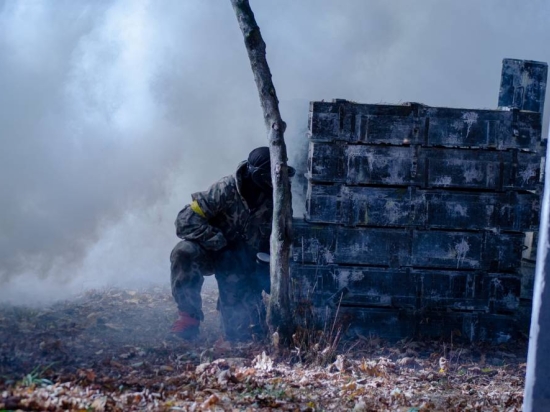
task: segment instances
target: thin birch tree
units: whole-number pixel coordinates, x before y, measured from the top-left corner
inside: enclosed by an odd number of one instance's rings
[[[289,292],[290,284],[289,265],[292,223],[291,195],[288,172],[286,147],[284,137],[286,126],[280,115],[279,104],[269,67],[266,58],[266,47],[248,0],[231,0],[238,22],[244,37],[244,41],[259,94],[269,141],[273,190],[274,209],[270,250],[271,257],[270,264],[271,291],[267,315],[267,322],[272,332],[277,331],[283,341],[289,342],[294,329],[293,318],[291,313]]]

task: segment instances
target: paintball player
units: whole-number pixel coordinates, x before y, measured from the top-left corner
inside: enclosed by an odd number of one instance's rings
[[[179,311],[179,317],[172,326],[172,332],[183,339],[192,340],[198,336],[200,323],[203,319],[201,291],[205,276],[215,274],[219,290],[218,309],[221,313],[223,329],[228,340],[250,339],[255,333],[261,333],[264,310],[261,295],[262,289],[269,293],[269,269],[259,270],[256,260],[257,253],[268,253],[273,211],[270,153],[268,147],[260,147],[250,152],[248,160],[240,163],[235,174],[222,178],[205,191],[192,194],[192,201],[179,212],[175,223],[177,236],[182,239],[171,252],[171,289]],[[289,175],[294,175],[294,169],[289,167]]]

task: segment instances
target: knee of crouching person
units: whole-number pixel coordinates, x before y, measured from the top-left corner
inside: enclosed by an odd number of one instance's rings
[[[201,254],[201,249],[199,245],[194,242],[186,240],[181,240],[183,241],[178,242],[171,252],[170,259],[172,263],[179,261],[184,261],[190,259],[194,259]]]

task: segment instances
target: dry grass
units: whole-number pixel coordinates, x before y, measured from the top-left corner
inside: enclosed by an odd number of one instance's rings
[[[167,332],[177,312],[168,290],[160,288],[147,291],[106,290],[89,292],[74,300],[39,309],[2,307],[0,313],[0,410],[105,410],[122,411],[145,410],[302,410],[413,411],[420,410],[473,411],[502,410],[519,411],[521,407],[526,351],[525,342],[496,347],[477,345],[452,345],[448,342],[421,342],[405,341],[389,344],[373,336],[351,341],[341,341],[339,325],[328,320],[323,330],[317,331],[305,324],[296,332],[291,350],[276,352],[273,347],[261,342],[234,344],[222,339],[215,305],[216,291],[209,288],[204,295],[205,317],[200,340],[192,345],[172,338]],[[444,370],[439,366],[442,356],[446,360]]]

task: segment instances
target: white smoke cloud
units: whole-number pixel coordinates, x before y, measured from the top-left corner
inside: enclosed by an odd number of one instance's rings
[[[232,172],[252,148],[266,144],[262,114],[242,38],[229,1],[207,2],[200,0],[154,2],[142,0],[26,2],[6,0],[0,4],[0,299],[30,303],[47,298],[62,298],[86,288],[110,284],[129,285],[152,282],[169,283],[168,255],[176,240],[173,225],[175,215],[189,199],[189,194]],[[309,100],[344,98],[366,103],[415,101],[438,106],[496,108],[502,59],[509,57],[550,62],[550,51],[545,44],[550,32],[545,16],[550,15],[550,4],[542,0],[526,2],[499,0],[448,2],[434,1],[380,1],[280,0],[276,2],[251,1],[267,45],[268,58],[281,104],[282,115],[289,125],[286,136],[290,159],[297,163],[304,138]]]

